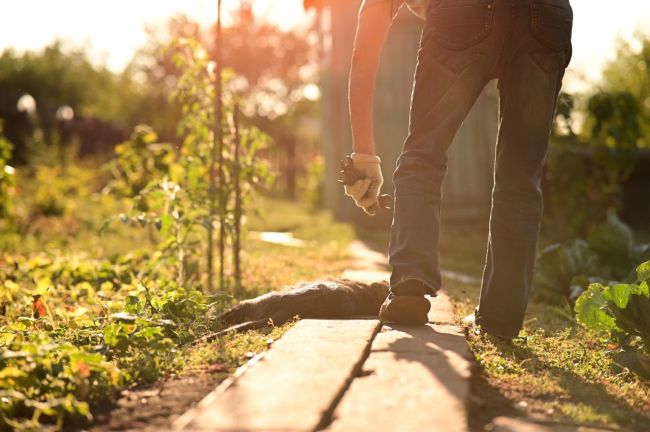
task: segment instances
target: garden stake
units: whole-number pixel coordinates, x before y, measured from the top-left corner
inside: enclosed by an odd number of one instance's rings
[[[240,164],[240,132],[239,128],[240,118],[240,109],[238,104],[235,104],[233,117],[234,129],[234,183],[235,198],[234,221],[234,230],[235,236],[233,242],[233,261],[235,281],[235,293],[239,292],[241,288],[241,269],[240,254],[241,246],[240,242],[241,236],[242,201],[241,197],[240,178],[241,169]]]
[[[213,257],[214,239],[214,222],[216,214],[217,189],[216,184],[215,172],[217,161],[217,157],[219,157],[219,186],[223,191],[222,149],[222,58],[221,35],[221,16],[222,0],[217,0],[216,46],[216,60],[215,95],[215,128],[213,136],[213,144],[211,153],[210,164],[209,207],[208,240],[207,251],[207,264],[208,292],[213,292],[214,261]],[[220,262],[223,263],[223,251],[221,247],[223,243],[223,237],[221,234],[220,239]],[[221,228],[223,220],[222,212],[221,210],[219,219]],[[223,289],[223,276],[220,279],[220,289]],[[220,191],[219,196],[219,203],[221,204],[221,196],[224,192]],[[219,270],[223,272],[223,264]]]

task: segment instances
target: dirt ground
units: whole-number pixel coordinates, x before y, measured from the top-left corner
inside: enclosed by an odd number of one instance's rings
[[[81,430],[91,432],[124,431],[159,431],[168,429],[172,422],[197,403],[227,377],[223,370],[217,368],[221,365],[215,365],[210,368],[189,376],[161,381],[150,385],[135,389],[123,391],[116,404],[105,411],[95,413],[95,418],[92,424],[82,427],[78,425],[69,430]]]

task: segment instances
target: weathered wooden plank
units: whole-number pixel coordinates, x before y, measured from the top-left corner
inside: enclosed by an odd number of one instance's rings
[[[328,430],[335,431],[441,431],[450,432],[467,430],[467,423],[465,403],[469,392],[470,356],[466,341],[460,329],[455,326],[430,324],[426,326],[385,326],[373,341],[371,353],[364,365],[362,375],[353,382],[334,413],[333,421]]]
[[[449,297],[445,292],[439,291],[437,297],[428,297],[431,304],[431,308],[428,314],[429,323],[440,324],[452,324],[455,322],[455,318],[452,305]]]
[[[490,426],[492,431],[497,432],[574,432],[606,432],[612,429],[592,428],[594,427],[556,424],[551,423],[547,425],[533,422],[534,421],[523,418],[496,417]]]
[[[334,405],[340,398],[358,372],[369,351],[371,342],[380,326],[378,320],[302,320],[284,335],[261,359],[251,366],[226,389],[218,389],[175,425],[179,429],[195,431],[314,431],[323,420],[329,417]]]

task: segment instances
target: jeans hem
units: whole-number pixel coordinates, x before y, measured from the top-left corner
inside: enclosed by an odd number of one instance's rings
[[[439,289],[434,288],[430,283],[419,277],[413,276],[404,276],[396,283],[390,287],[390,292],[396,295],[392,289],[397,287],[401,284],[411,280],[414,280],[419,282],[425,287],[425,291],[424,295],[429,295],[435,297]]]
[[[519,334],[520,330],[518,330],[514,333],[510,332],[503,332],[495,329],[495,327],[485,323],[485,319],[480,316],[480,315],[477,309],[475,312],[475,323],[483,329],[488,333],[503,339],[511,340],[517,338]]]

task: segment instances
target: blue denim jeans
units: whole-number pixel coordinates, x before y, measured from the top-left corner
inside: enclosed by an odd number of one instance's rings
[[[447,150],[465,117],[488,82],[497,78],[499,93],[499,130],[497,140],[487,254],[476,321],[489,332],[504,337],[515,337],[519,332],[531,293],[532,278],[543,207],[541,180],[557,98],[565,71],[571,57],[571,38],[573,15],[569,0],[430,0],[421,40],[411,106],[409,133],[394,171],[395,203],[389,251],[389,262],[392,267],[391,286],[393,290],[403,281],[414,279],[420,280],[432,295],[441,287],[438,249],[441,202],[441,185],[447,170]]]

